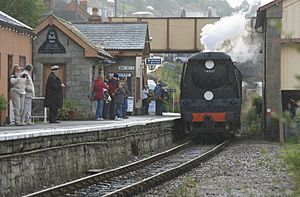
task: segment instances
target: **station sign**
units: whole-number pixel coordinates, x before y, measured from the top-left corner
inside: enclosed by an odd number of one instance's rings
[[[135,70],[135,66],[119,66],[118,69],[121,70]]]
[[[160,65],[162,63],[162,59],[160,58],[146,58],[145,61],[146,64],[149,65]]]

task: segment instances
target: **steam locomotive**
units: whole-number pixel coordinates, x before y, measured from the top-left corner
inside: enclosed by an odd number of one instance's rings
[[[180,87],[181,91],[180,100],[180,105],[181,117],[184,123],[185,130],[193,135],[193,139],[198,140],[219,139],[228,137],[240,128],[240,120],[242,97],[242,77],[240,72],[229,55],[221,52],[201,52],[193,55],[189,58],[187,63],[183,67]]]

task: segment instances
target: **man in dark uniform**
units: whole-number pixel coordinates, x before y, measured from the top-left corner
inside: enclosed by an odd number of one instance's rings
[[[55,65],[51,67],[51,72],[47,80],[46,87],[45,106],[45,107],[49,107],[49,123],[59,123],[57,120],[58,113],[58,109],[62,107],[63,103],[63,91],[62,91],[65,86],[58,77],[57,74],[58,74],[59,66]]]

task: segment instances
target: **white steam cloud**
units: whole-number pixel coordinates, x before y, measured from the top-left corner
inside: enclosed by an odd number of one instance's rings
[[[247,0],[247,2],[251,5],[258,4],[262,5],[261,6],[266,4],[272,1],[273,0]],[[242,4],[244,0],[227,0],[227,1],[232,8],[234,8]]]
[[[254,39],[254,37],[251,33],[251,28],[247,25],[247,21],[244,15],[240,13],[228,17],[224,17],[215,23],[206,25],[202,29],[201,37],[200,41],[204,46],[206,51],[217,51],[224,52],[228,54],[236,61],[242,63],[248,61],[246,60],[251,60],[256,59],[260,45],[258,40]]]

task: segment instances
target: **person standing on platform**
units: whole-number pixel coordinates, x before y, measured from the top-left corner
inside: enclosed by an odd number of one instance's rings
[[[102,75],[101,75],[94,81],[94,85],[93,89],[95,96],[96,102],[97,100],[96,116],[96,120],[104,120],[102,116],[103,115],[104,97],[104,89],[106,89],[108,88],[104,81],[102,80],[104,79]]]
[[[143,96],[142,103],[143,111],[145,115],[148,115],[148,107],[149,109],[148,98],[149,90],[148,86],[144,86],[143,91],[142,89]]]
[[[23,122],[21,122],[21,116],[23,109],[24,105],[25,93],[26,95],[25,89],[26,77],[25,75],[21,75],[21,68],[18,64],[14,64],[12,68],[12,70],[10,78],[10,97],[14,111],[15,125],[18,126],[23,126],[27,125]]]
[[[116,115],[115,120],[123,120],[123,107],[125,96],[125,91],[123,87],[123,84],[121,83],[119,83],[119,87],[118,87],[115,92],[115,96],[114,100],[115,98],[116,110]]]
[[[158,115],[164,115],[162,114],[163,110],[163,102],[164,98],[162,86],[160,81],[158,81],[158,84],[156,86],[154,90],[154,94],[156,102],[156,107],[155,114]]]
[[[33,125],[33,123],[31,121],[32,100],[33,97],[35,97],[35,92],[32,77],[31,78],[32,74],[33,67],[31,64],[27,64],[22,74],[23,75],[27,78],[26,79],[25,86],[26,84],[25,90],[26,92],[25,97],[24,106],[21,117],[21,122],[23,122],[27,125]]]
[[[59,121],[57,121],[58,111],[58,109],[62,107],[63,103],[63,89],[65,86],[61,81],[58,76],[59,65],[55,65],[51,67],[51,72],[47,80],[46,87],[45,106],[45,107],[49,107],[49,123],[59,123]]]
[[[116,90],[119,86],[119,75],[116,73],[114,73],[112,78],[110,79],[108,83],[109,85],[109,93],[112,100],[111,99],[110,112],[110,119],[114,120],[116,116],[117,104],[116,106],[115,95]]]

